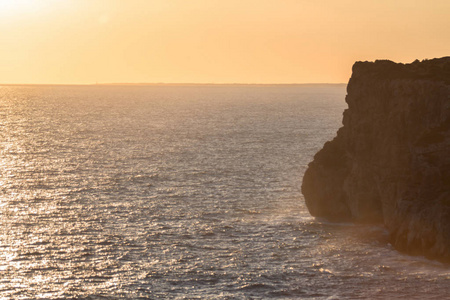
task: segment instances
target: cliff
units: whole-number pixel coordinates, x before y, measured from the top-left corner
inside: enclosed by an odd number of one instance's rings
[[[383,223],[389,231],[392,245],[401,251],[450,262],[450,56],[438,59],[418,61],[409,64],[398,64],[390,61],[358,62],[354,64],[351,78],[347,87],[346,100],[348,107],[343,116],[343,126],[332,141],[327,142],[310,163],[303,179],[302,189],[308,209],[312,215],[335,221],[348,221],[368,223]]]

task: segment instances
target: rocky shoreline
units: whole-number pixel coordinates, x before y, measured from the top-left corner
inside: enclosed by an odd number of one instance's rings
[[[346,101],[349,105],[343,116],[343,126],[332,141],[327,142],[315,156],[304,175],[302,190],[311,215],[339,222],[383,223],[389,231],[391,243],[399,250],[414,255],[421,255],[450,263],[450,56],[437,59],[418,61],[408,64],[400,64],[385,60],[355,63],[347,89]]]

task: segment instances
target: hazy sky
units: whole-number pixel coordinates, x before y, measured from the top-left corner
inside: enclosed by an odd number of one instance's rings
[[[271,0],[0,0],[0,83],[84,83],[141,82],[242,83],[306,83],[317,82],[340,83],[348,81],[354,60],[388,59],[403,62],[450,55],[450,0],[442,0]]]

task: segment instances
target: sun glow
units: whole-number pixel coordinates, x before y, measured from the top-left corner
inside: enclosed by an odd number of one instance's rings
[[[11,14],[19,14],[23,12],[32,11],[33,11],[38,8],[39,4],[39,1],[27,0],[0,0],[0,15]]]
[[[354,0],[327,0],[321,1],[279,0],[170,0],[0,0],[0,83],[61,83],[161,82],[172,83],[183,82],[206,83],[308,83],[313,82],[342,83],[349,80],[352,63],[359,60],[389,59],[402,62],[449,55],[450,0],[419,1],[401,0],[358,1]]]

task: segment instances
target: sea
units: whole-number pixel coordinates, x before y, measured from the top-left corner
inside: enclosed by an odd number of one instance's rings
[[[0,86],[0,299],[444,299],[450,297],[450,266],[438,262],[399,253],[389,244],[387,231],[381,226],[330,223],[313,217],[308,213],[301,190],[302,177],[309,162],[326,141],[332,139],[341,125],[345,104],[346,85],[170,85]]]

